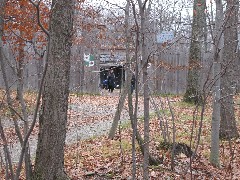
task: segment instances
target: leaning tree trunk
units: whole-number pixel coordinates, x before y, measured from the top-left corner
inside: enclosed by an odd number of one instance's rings
[[[225,72],[222,77],[221,82],[221,98],[222,96],[221,105],[221,113],[220,134],[220,138],[227,139],[237,137],[239,136],[237,129],[235,117],[234,108],[233,96],[236,90],[237,79],[235,77],[237,72],[236,68],[237,54],[237,49],[238,29],[237,31],[238,23],[238,0],[227,0],[227,8],[226,17],[227,19],[226,28],[224,32],[224,48],[223,63],[222,67],[224,68]]]
[[[51,16],[47,59],[48,63],[48,67],[44,87],[42,101],[42,108],[39,120],[39,132],[34,175],[33,179],[46,179],[51,180],[68,179],[67,175],[64,172],[64,149],[66,133],[67,114],[68,106],[69,86],[70,64],[70,58],[72,42],[73,16],[74,0],[52,0],[52,12]]]
[[[116,112],[115,111],[115,115],[113,121],[108,137],[109,139],[113,139],[115,135],[115,133],[117,129],[119,120],[120,120],[121,113],[124,105],[127,94],[127,89],[124,84],[121,88],[123,87],[123,90],[121,91],[119,100]]]
[[[187,81],[187,87],[186,92],[184,95],[184,101],[189,102],[197,103],[197,102],[201,101],[200,88],[200,82],[199,78],[200,76],[201,58],[202,42],[204,38],[204,27],[206,23],[205,16],[206,0],[194,0],[193,15],[192,34],[190,47],[189,62],[189,67]]]

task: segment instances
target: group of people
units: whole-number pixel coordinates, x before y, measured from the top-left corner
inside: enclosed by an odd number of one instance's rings
[[[102,88],[104,89],[108,89],[108,91],[112,93],[115,87],[116,87],[115,76],[113,69],[110,69],[108,74],[107,79],[103,80],[102,84]],[[132,94],[135,88],[135,81],[136,81],[134,73],[133,73],[131,81],[131,92]]]
[[[110,69],[109,73],[108,74],[107,79],[103,80],[102,84],[102,88],[104,89],[108,89],[109,92],[113,92],[113,91],[116,86],[115,79],[115,75],[113,69]]]

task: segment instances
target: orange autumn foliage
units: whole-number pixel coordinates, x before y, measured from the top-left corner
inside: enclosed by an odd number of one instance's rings
[[[37,13],[36,8],[28,1],[30,0],[9,0],[6,4],[5,11],[5,15],[4,34],[3,41],[8,43],[12,48],[14,52],[19,50],[19,48],[23,48],[26,44],[26,42],[30,42],[34,38],[35,38],[37,42],[41,42],[41,46],[46,45],[46,37],[44,33],[42,33],[37,21]],[[40,6],[40,19],[42,24],[44,28],[48,29],[48,25],[50,10],[47,4],[41,3]]]

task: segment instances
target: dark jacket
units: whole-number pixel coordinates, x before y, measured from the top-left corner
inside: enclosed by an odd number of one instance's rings
[[[110,73],[108,76],[108,84],[109,86],[113,86],[114,88],[115,84],[115,77],[114,73]]]

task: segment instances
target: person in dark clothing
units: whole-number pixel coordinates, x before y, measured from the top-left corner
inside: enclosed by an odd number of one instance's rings
[[[102,88],[103,89],[108,89],[108,80],[106,78],[104,81],[103,79]]]
[[[115,76],[113,70],[111,69],[108,76],[108,90],[109,92],[113,92],[113,91],[115,87]]]

